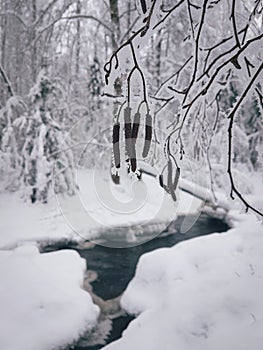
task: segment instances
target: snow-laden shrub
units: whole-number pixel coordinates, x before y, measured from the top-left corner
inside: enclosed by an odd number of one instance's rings
[[[22,188],[27,197],[33,202],[40,201],[47,202],[51,187],[52,178],[55,162],[60,170],[57,178],[54,182],[54,187],[56,192],[66,192],[70,194],[74,194],[74,183],[72,174],[73,158],[71,150],[67,145],[65,140],[65,133],[56,122],[52,110],[52,106],[54,102],[54,94],[56,87],[42,71],[39,75],[36,83],[32,88],[27,98],[28,102],[26,106],[22,101],[23,100],[12,97],[0,112],[0,116],[2,123],[2,136],[0,142],[0,162],[5,164],[0,174],[1,179],[5,178],[4,185],[5,189],[17,190]]]

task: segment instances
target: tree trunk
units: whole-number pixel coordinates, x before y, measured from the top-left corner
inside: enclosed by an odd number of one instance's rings
[[[112,46],[113,50],[116,50],[118,44],[118,40],[120,36],[120,24],[119,13],[118,4],[118,0],[109,0],[110,4],[110,8],[111,20],[113,25],[112,40]]]
[[[77,77],[79,76],[80,58],[81,41],[80,36],[80,21],[78,18],[77,22],[77,26],[76,43],[76,58],[75,73]],[[81,13],[81,4],[80,0],[78,0],[77,3],[76,15],[80,15]]]
[[[32,81],[34,82],[36,81],[37,69],[37,49],[35,39],[36,37],[35,24],[37,17],[37,9],[36,0],[32,0],[32,22],[33,26],[31,36],[32,47],[31,60],[32,77]]]

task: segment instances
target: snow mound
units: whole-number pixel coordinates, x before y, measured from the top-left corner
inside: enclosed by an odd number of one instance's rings
[[[197,218],[199,215],[199,209],[202,201],[186,194],[182,193],[178,193],[179,201],[173,202],[172,198],[161,188],[157,179],[151,176],[143,174],[141,181],[127,173],[126,168],[121,175],[120,185],[115,185],[110,178],[109,173],[104,171],[95,171],[79,169],[76,176],[78,185],[78,195],[70,198],[58,194],[58,202],[65,218],[77,234],[84,239],[89,239],[102,245],[120,247],[135,245],[149,240],[155,237],[160,233],[179,215],[183,213],[197,213]]]
[[[239,222],[237,226],[225,233],[196,238],[179,244],[171,248],[163,248],[143,255],[139,261],[134,279],[130,283],[121,300],[122,307],[129,313],[139,315],[129,326],[120,340],[105,347],[104,350],[132,350],[136,349],[151,350],[172,350],[176,349],[191,350],[258,350],[263,348],[263,300],[262,296],[263,284],[263,231],[261,225],[253,215],[244,215],[245,219]]]
[[[19,193],[0,193],[0,210],[1,214],[0,227],[0,249],[11,249],[24,242],[35,241],[43,245],[55,243],[61,241],[74,241],[78,242],[84,239],[94,240],[103,236],[112,241],[109,232],[115,236],[123,236],[125,240],[137,243],[144,239],[148,240],[159,234],[178,215],[196,213],[198,218],[199,208],[202,202],[186,193],[180,193],[179,200],[176,204],[172,201],[171,197],[161,189],[156,179],[145,175],[142,182],[123,176],[121,185],[113,185],[108,173],[98,172],[95,182],[93,171],[79,170],[78,177],[79,193],[75,196],[58,195],[58,197],[52,196],[47,204],[37,203],[32,204],[24,201],[20,197]]]
[[[85,261],[74,251],[66,250],[44,254],[40,254],[36,246],[30,245],[24,245],[12,251],[0,251],[0,277],[1,281],[0,288],[0,350],[50,350],[74,342],[81,334],[90,329],[96,324],[99,311],[98,307],[94,305],[89,294],[82,289],[85,269]]]
[[[36,203],[32,204],[24,201],[20,197],[19,191],[18,193],[0,193],[0,211],[1,215],[0,226],[0,249],[8,249],[13,248],[26,241],[29,242],[37,241],[43,244],[53,243],[59,241],[75,241],[79,238],[66,223],[57,205],[56,198],[53,196],[48,204]]]

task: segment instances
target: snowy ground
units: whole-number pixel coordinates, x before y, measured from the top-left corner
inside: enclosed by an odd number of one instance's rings
[[[156,184],[155,179],[147,177],[139,184],[130,179],[125,179],[121,186],[114,187],[107,181],[108,175],[101,175],[96,178],[96,192],[91,188],[94,180],[91,172],[78,172],[78,181],[80,188],[78,201],[75,207],[76,198],[59,197],[57,204],[57,199],[54,195],[48,204],[32,204],[24,201],[20,197],[20,193],[0,193],[0,282],[0,350],[49,350],[72,343],[83,333],[95,325],[99,311],[97,306],[93,304],[90,295],[82,289],[85,268],[85,263],[76,252],[64,250],[52,253],[40,254],[36,245],[55,243],[59,241],[79,241],[84,238],[90,238],[94,232],[98,233],[102,229],[107,230],[117,224],[122,226],[135,224],[143,221],[146,225],[150,222],[168,221],[174,218],[179,211],[196,211],[202,201],[192,200],[190,195],[182,195],[180,208],[175,211],[176,207],[170,198],[166,197],[160,208],[159,202],[163,200],[163,192]],[[73,232],[70,225],[74,227],[74,220],[82,218],[80,224],[77,228],[78,232]],[[113,204],[117,206],[114,211],[109,205]],[[116,201],[112,203],[112,192]],[[86,228],[79,235],[81,228]],[[69,226],[65,219],[69,221]]]
[[[178,214],[197,213],[202,202],[183,192],[177,193],[181,196],[177,207],[170,198],[166,198],[153,177],[145,177],[141,183],[128,178],[124,179],[121,186],[115,186],[107,181],[108,174],[93,176],[92,172],[79,171],[77,177],[79,188],[79,198],[53,197],[48,204],[32,204],[23,202],[17,194],[0,194],[0,263],[0,325],[0,350],[48,350],[74,342],[82,333],[96,324],[99,310],[92,302],[90,295],[82,289],[85,267],[84,262],[76,252],[64,250],[52,253],[39,254],[37,243],[46,244],[69,240],[77,240],[92,238],[102,230],[135,225],[162,222],[167,223]],[[261,350],[259,344],[263,345],[263,337],[260,332],[263,328],[263,302],[260,296],[263,288],[263,243],[262,228],[253,215],[243,215],[231,212],[237,226],[225,234],[216,234],[191,240],[166,249],[160,249],[142,256],[138,265],[135,278],[131,282],[121,300],[122,306],[130,313],[138,316],[129,326],[121,339],[104,348],[114,350],[152,349],[217,350]],[[258,207],[262,206],[262,195],[249,197]],[[196,187],[195,193],[204,196],[203,189]],[[181,184],[192,191],[192,184],[185,182]],[[228,205],[222,196],[220,200],[223,206]],[[76,229],[74,233],[70,226]]]
[[[109,173],[101,173],[82,171],[80,169],[76,175],[77,182],[79,186],[78,196],[70,199],[66,199],[61,196],[57,200],[66,219],[80,237],[86,239],[95,239],[100,236],[100,233],[111,231],[112,235],[123,237],[123,241],[128,240],[136,242],[136,238],[152,231],[153,236],[164,230],[169,223],[175,219],[179,212],[192,211],[196,211],[202,202],[188,195],[181,195],[182,199],[176,203],[172,201],[171,197],[160,188],[158,180],[155,178],[144,174],[141,181],[128,176],[125,169],[121,177],[121,181],[120,185],[116,185],[109,179]]]
[[[56,207],[56,202],[55,198],[51,198],[51,201],[47,204],[40,204],[42,203],[32,204],[24,201],[20,197],[20,193],[2,193],[0,196],[0,211],[1,215],[0,226],[0,249],[6,249],[13,248],[25,241],[34,241],[46,243],[50,242],[50,243],[62,240],[74,240],[76,237],[70,227],[68,226],[60,212],[58,207]]]
[[[94,305],[89,294],[82,289],[85,269],[85,262],[76,252],[64,250],[52,253],[40,254],[36,246],[28,244],[9,251],[0,251],[0,277],[1,281],[0,288],[0,350],[50,350],[76,341],[82,333],[95,325],[99,312],[98,306]]]
[[[125,232],[122,227],[134,227],[134,231],[140,234],[139,223],[146,226],[163,222],[162,229],[179,214],[197,212],[202,202],[185,193],[181,192],[177,205],[171,199],[159,186],[156,179],[145,175],[142,182],[135,181],[129,178],[125,178],[120,186],[113,185],[109,178],[109,174],[99,174],[94,181],[93,172],[79,171],[77,175],[77,181],[80,187],[77,197],[52,196],[48,204],[38,204],[25,203],[20,197],[19,193],[0,194],[0,210],[1,214],[0,227],[0,249],[12,248],[25,241],[36,241],[45,244],[60,241],[78,241],[98,237],[101,232],[120,227],[120,233]]]
[[[1,214],[0,229],[0,311],[0,350],[49,350],[54,349],[61,345],[69,344],[77,340],[81,334],[95,326],[99,311],[98,307],[94,305],[89,294],[82,287],[87,263],[75,252],[65,250],[52,253],[40,254],[37,247],[37,242],[43,244],[54,243],[58,241],[76,239],[74,234],[66,223],[56,207],[54,199],[47,205],[26,203],[16,194],[0,194],[0,210]]]
[[[142,256],[137,266],[136,275],[130,283],[121,300],[121,304],[127,312],[138,316],[129,326],[120,340],[103,348],[109,350],[132,350],[136,349],[153,350],[165,349],[204,350],[259,350],[263,348],[263,301],[262,297],[263,283],[263,230],[259,221],[251,214],[244,215],[238,214],[238,221],[236,227],[223,234],[215,234],[190,240],[179,244],[171,248],[159,249]]]

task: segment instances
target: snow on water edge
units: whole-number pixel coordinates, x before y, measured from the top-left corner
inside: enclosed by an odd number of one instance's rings
[[[78,179],[80,187],[80,193],[75,196],[60,196],[57,203],[55,196],[51,197],[48,204],[24,202],[19,193],[0,193],[0,210],[1,214],[0,229],[0,249],[7,249],[15,247],[26,241],[36,241],[42,244],[50,244],[61,241],[80,241],[84,239],[97,239],[104,233],[113,230],[117,232],[115,228],[120,227],[119,234],[124,235],[129,227],[131,235],[142,236],[150,230],[159,234],[177,215],[197,212],[202,202],[186,193],[181,192],[178,203],[174,204],[170,196],[166,195],[153,178],[145,176],[143,182],[139,183],[127,177],[124,182],[123,186],[115,186],[110,183],[109,174],[102,174],[99,178],[99,182],[94,185],[93,172],[80,170],[78,174]],[[141,187],[148,191],[145,199],[141,193]],[[102,199],[96,191],[95,185],[101,190],[103,194]],[[134,200],[134,190],[139,197]],[[105,204],[113,204],[112,209]]]
[[[77,340],[81,334],[95,326],[99,312],[99,308],[93,304],[91,297],[82,287],[86,266],[85,262],[75,251],[65,250],[41,255],[35,245],[24,245],[12,251],[0,251],[0,325],[0,350],[51,350],[71,343]]]
[[[143,255],[138,264],[135,277],[130,283],[121,300],[122,307],[130,313],[139,315],[129,326],[121,339],[103,348],[109,350],[131,350],[135,349],[152,350],[158,349],[172,350],[176,349],[193,350],[260,350],[263,345],[263,301],[262,297],[263,283],[263,243],[262,226],[253,215],[240,215],[236,227],[223,234],[217,234],[193,239],[179,244],[171,248],[163,248]]]

